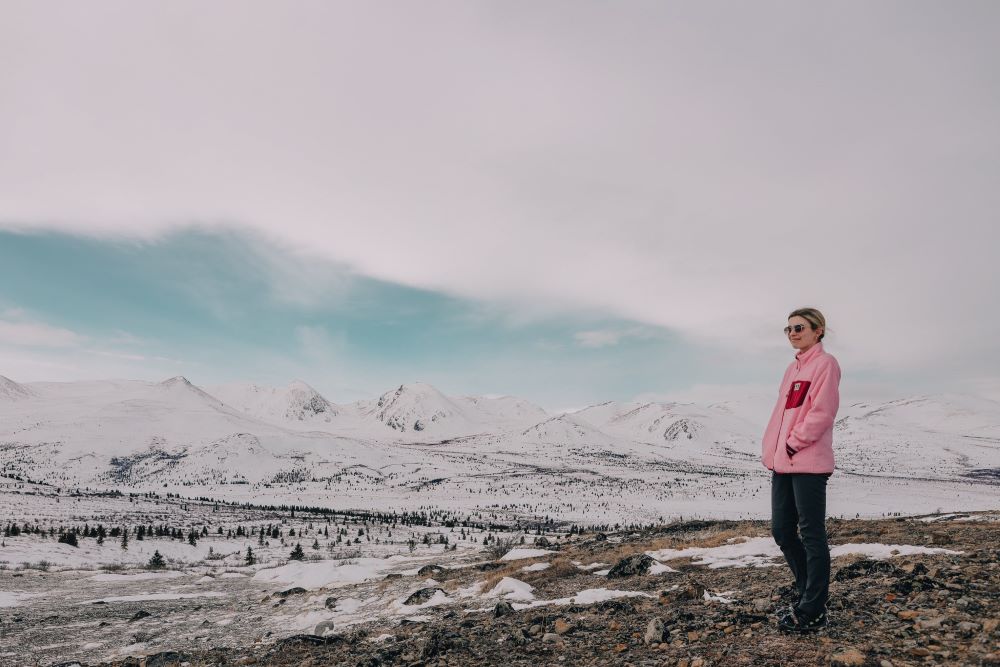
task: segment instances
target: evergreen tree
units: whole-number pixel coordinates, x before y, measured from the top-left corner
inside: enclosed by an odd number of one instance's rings
[[[244,560],[246,565],[254,565],[256,562],[256,557],[250,546],[248,546],[246,554]]]
[[[122,537],[120,545],[123,551],[127,551],[129,542],[129,530],[125,529],[121,531]]]
[[[148,569],[161,569],[165,567],[165,561],[163,557],[157,549],[153,555],[150,559],[148,563]]]
[[[314,550],[318,550],[320,547],[318,540],[319,539],[315,539],[313,544],[312,547]]]
[[[290,559],[299,561],[304,560],[304,552],[302,548],[300,543],[296,543],[295,547],[292,551],[290,555]]]
[[[187,542],[192,546],[196,546],[198,537],[193,529],[189,531]]]

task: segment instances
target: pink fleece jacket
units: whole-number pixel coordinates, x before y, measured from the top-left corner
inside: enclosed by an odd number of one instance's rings
[[[779,473],[832,473],[834,469],[834,456],[832,443],[833,427],[839,405],[839,384],[841,373],[838,363],[834,357],[823,350],[822,343],[817,343],[804,352],[800,352],[786,370],[780,386],[779,397],[766,428],[762,443],[762,461],[765,467]],[[786,450],[786,443],[795,453],[790,457]]]

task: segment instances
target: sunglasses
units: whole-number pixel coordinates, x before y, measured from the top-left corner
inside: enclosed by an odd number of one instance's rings
[[[786,326],[783,330],[786,336],[788,335],[793,331],[796,333],[800,333],[806,329],[807,325],[799,324],[790,326]]]

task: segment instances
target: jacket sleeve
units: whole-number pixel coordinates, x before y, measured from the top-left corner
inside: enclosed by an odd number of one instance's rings
[[[787,444],[793,451],[797,452],[813,444],[832,427],[839,407],[839,384],[841,373],[838,362],[831,357],[829,363],[820,371],[813,384],[812,399],[805,416],[794,426],[789,434]]]

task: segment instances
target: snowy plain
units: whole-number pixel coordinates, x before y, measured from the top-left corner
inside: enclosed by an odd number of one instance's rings
[[[36,647],[38,665],[72,657],[103,660],[185,646],[219,646],[270,642],[297,632],[324,634],[367,623],[425,619],[452,604],[478,610],[502,597],[518,607],[576,604],[638,594],[614,589],[605,577],[613,563],[576,564],[594,583],[570,596],[544,600],[519,578],[547,570],[571,527],[611,531],[618,525],[701,518],[760,519],[769,516],[768,473],[758,463],[763,419],[749,404],[607,403],[555,416],[519,398],[447,397],[426,384],[402,385],[373,400],[335,406],[301,381],[284,388],[244,387],[197,388],[182,377],[155,383],[128,381],[20,384],[0,377],[0,524],[28,526],[29,530],[0,540],[0,623],[19,632],[18,643]],[[835,430],[838,470],[830,482],[829,515],[846,517],[951,512],[930,520],[962,520],[966,511],[1000,509],[1000,404],[971,397],[934,396],[843,405]],[[770,538],[740,538],[715,547],[656,550],[650,575],[670,580],[672,559],[685,558],[703,567],[770,567],[780,562],[780,553]],[[489,541],[496,537],[524,539],[502,558],[519,572],[487,590],[480,584],[444,592],[422,567],[452,568],[490,560]],[[914,553],[948,553],[921,545],[837,544],[833,554],[885,558]],[[125,549],[118,538],[81,537],[77,546],[56,542],[60,530],[90,530],[96,526],[128,528],[132,538]],[[4,646],[0,664],[23,664],[24,652]],[[172,535],[136,539],[136,527],[173,529]],[[728,604],[738,593],[706,590],[706,602]],[[156,551],[166,561],[164,570],[147,569]],[[532,543],[542,530],[557,546]],[[294,545],[303,547],[303,560],[289,560]],[[56,619],[63,636],[52,635],[49,619]]]

